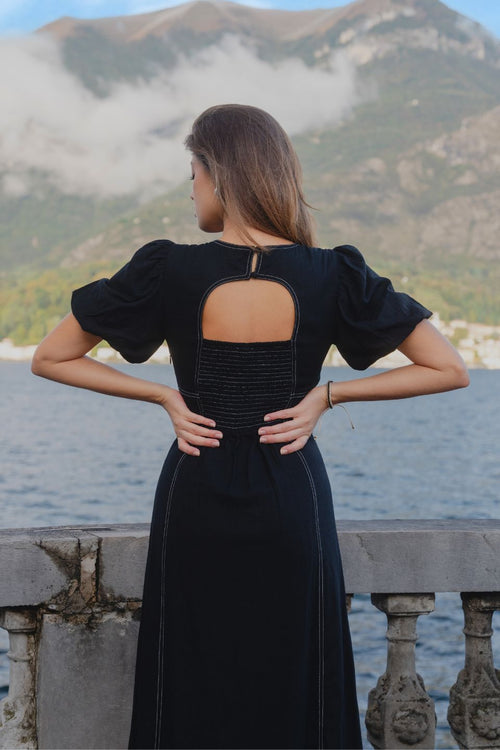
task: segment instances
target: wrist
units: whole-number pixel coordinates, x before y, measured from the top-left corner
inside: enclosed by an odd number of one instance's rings
[[[157,387],[153,395],[152,401],[157,404],[162,406],[162,407],[166,408],[169,402],[171,393],[174,389],[162,384],[156,384]]]
[[[327,405],[329,409],[333,409],[333,407],[339,403],[340,399],[336,397],[335,390],[335,382],[330,380],[326,383],[326,393]]]
[[[318,385],[314,390],[314,392],[317,404],[320,406],[322,411],[325,411],[329,409],[327,394],[326,385]]]

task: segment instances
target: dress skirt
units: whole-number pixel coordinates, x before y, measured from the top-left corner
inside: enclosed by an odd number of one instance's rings
[[[219,448],[202,448],[200,457],[187,456],[173,444],[165,461],[156,491],[145,578],[129,748],[362,748],[350,636],[347,619],[344,586],[330,486],[323,460],[312,437],[301,451],[282,456],[277,445],[261,445],[254,433],[225,431]]]

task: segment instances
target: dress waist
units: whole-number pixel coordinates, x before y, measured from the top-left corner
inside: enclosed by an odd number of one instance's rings
[[[240,343],[204,339],[201,347],[197,380],[198,392],[198,403],[201,413],[215,420],[218,427],[226,432],[257,435],[258,428],[265,424],[264,415],[293,405],[293,357],[292,340],[283,341]]]

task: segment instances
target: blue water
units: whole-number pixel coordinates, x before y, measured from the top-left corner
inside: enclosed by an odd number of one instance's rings
[[[156,479],[174,434],[166,412],[154,405],[110,398],[33,377],[26,363],[0,363],[3,399],[0,405],[2,466],[0,488],[3,527],[142,522],[150,521]],[[465,390],[399,401],[350,404],[348,408],[356,429],[352,430],[344,412],[339,408],[325,414],[317,432],[334,491],[336,519],[399,518],[491,518],[499,516],[499,481],[498,426],[500,422],[500,372],[476,370],[471,372],[471,386]],[[435,612],[418,620],[417,668],[436,703],[438,718],[437,748],[456,748],[447,728],[446,715],[449,690],[463,664],[464,635],[459,594],[437,594]],[[360,707],[364,713],[368,692],[385,669],[385,616],[371,605],[369,596],[355,596],[350,619],[356,662]],[[172,367],[156,365],[122,365],[125,371],[175,386]],[[6,634],[0,630],[0,683],[4,692],[8,678]],[[324,368],[323,381],[364,376],[345,368]],[[496,632],[493,646],[500,653],[500,636]]]

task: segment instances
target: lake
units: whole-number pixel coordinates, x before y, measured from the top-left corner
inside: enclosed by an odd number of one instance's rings
[[[37,526],[150,522],[156,478],[174,436],[167,413],[152,404],[116,399],[60,385],[31,375],[28,363],[0,363],[3,400],[0,407],[2,455],[0,486],[3,528]],[[347,406],[356,429],[352,430],[347,415],[339,407],[325,414],[316,432],[333,487],[336,519],[449,518],[497,518],[499,514],[499,477],[500,371],[472,370],[469,389],[398,401],[355,403]],[[456,748],[447,728],[446,715],[449,689],[463,665],[464,636],[460,596],[452,593],[436,595],[436,611],[418,621],[417,668],[435,702],[438,716],[437,748]],[[369,596],[354,596],[350,620],[356,661],[360,708],[364,712],[368,693],[385,668],[385,616],[371,605]],[[119,365],[124,371],[175,386],[173,370],[170,366],[147,365]],[[322,382],[359,377],[377,370],[358,373],[346,368],[324,368]],[[6,633],[0,629],[0,682],[4,695],[8,677]],[[493,645],[499,660],[500,635],[497,631]]]

